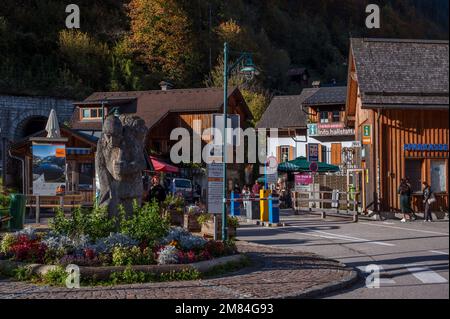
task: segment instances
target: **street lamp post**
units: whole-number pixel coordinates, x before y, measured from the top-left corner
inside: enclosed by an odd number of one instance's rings
[[[228,67],[228,60],[229,50],[228,43],[224,42],[224,93],[223,116],[223,137],[222,135],[223,143],[222,148],[223,164],[223,194],[222,217],[222,240],[228,240],[227,213],[227,140],[227,118],[228,96],[228,80],[231,72],[242,63],[244,64],[240,72],[244,74],[247,78],[252,77],[258,73],[253,62],[251,54],[245,52],[240,54],[240,56],[235,63]]]

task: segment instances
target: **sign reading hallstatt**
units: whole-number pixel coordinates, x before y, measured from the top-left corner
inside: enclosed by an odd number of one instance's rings
[[[362,141],[364,145],[371,145],[372,143],[372,125],[370,124],[365,124],[367,125],[363,125],[362,130],[363,128],[363,137]]]
[[[47,144],[32,144],[33,166],[32,170],[33,176],[33,194],[43,196],[53,196],[57,195],[57,189],[62,186],[65,186],[66,181],[65,179],[66,173],[65,175],[66,150],[65,145]]]
[[[223,164],[219,163],[211,163],[213,164],[208,164],[207,168],[208,174],[208,213],[221,213],[223,204]]]
[[[309,144],[308,145],[308,161],[311,162],[318,162],[319,160],[319,144],[311,143]]]

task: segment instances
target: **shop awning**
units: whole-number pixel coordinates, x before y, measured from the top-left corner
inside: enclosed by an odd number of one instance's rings
[[[175,166],[169,164],[161,160],[156,158],[157,157],[150,156],[150,159],[154,168],[154,170],[158,172],[171,173],[179,173],[179,168]]]
[[[300,157],[296,159],[295,160],[279,164],[278,169],[278,171],[283,172],[311,172],[309,167],[311,163],[307,161],[308,160],[304,157]],[[318,172],[320,173],[333,172],[337,172],[340,170],[338,166],[333,165],[321,162],[318,162]]]

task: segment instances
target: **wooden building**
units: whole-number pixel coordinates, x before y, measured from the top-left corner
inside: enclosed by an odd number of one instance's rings
[[[95,198],[95,155],[97,144],[97,139],[91,136],[87,136],[82,133],[77,132],[65,126],[61,126],[60,130],[61,134],[61,144],[65,145],[66,180],[64,196],[71,199],[66,200],[66,205],[70,202],[88,206],[92,206]],[[23,161],[23,191],[29,198],[26,205],[30,206],[34,200],[33,193],[33,161],[32,146],[34,140],[40,140],[47,135],[47,131],[40,131],[21,140],[11,145],[10,150],[11,155]],[[60,198],[54,196],[41,196],[46,198],[46,203],[43,198],[41,203],[42,207],[59,207]]]
[[[353,38],[351,42],[349,58],[348,85],[346,112],[346,122],[356,127],[356,139],[362,142],[361,165],[367,172],[365,179],[367,191],[366,197],[367,209],[393,212],[401,209],[397,191],[401,178],[409,177],[414,192],[413,207],[416,211],[423,211],[421,193],[422,181],[428,181],[437,196],[438,200],[433,206],[434,211],[448,212],[449,102],[449,50],[448,41],[403,40],[397,39],[371,39]]]
[[[77,103],[71,122],[71,127],[84,134],[99,137],[101,132],[103,114],[108,114],[117,109],[122,114],[134,114],[144,119],[149,130],[146,140],[146,149],[149,155],[153,155],[164,161],[170,163],[170,152],[173,145],[178,142],[170,139],[170,135],[174,129],[181,128],[187,129],[192,137],[195,122],[201,124],[195,128],[196,132],[201,132],[216,127],[220,128],[222,124],[217,123],[223,112],[223,88],[170,89],[165,85],[162,90],[119,92],[97,92],[88,97],[85,101]],[[239,89],[235,87],[229,89],[229,97],[228,113],[232,121],[233,128],[246,128],[253,117]],[[180,174],[191,179],[197,179],[193,174],[203,175],[200,169],[183,167]],[[230,165],[230,178],[239,179],[238,174],[244,174],[242,169],[236,165]],[[212,140],[212,134],[203,134],[202,139],[202,147]],[[197,176],[200,184],[206,187],[204,176]]]
[[[318,87],[318,91],[301,103],[304,111],[308,113],[308,143],[314,143],[319,145],[319,161],[335,165],[340,166],[342,171],[348,168],[353,168],[353,160],[356,152],[354,146],[355,136],[354,127],[349,127],[345,122],[345,109],[347,90],[346,86],[334,86],[330,87]]]

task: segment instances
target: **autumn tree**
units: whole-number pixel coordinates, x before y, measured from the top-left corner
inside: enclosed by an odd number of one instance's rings
[[[199,62],[199,58],[195,50],[193,35],[191,29],[191,21],[186,13],[176,0],[132,0],[128,6],[131,23],[131,32],[128,37],[128,41],[131,49],[139,61],[145,65],[148,70],[153,76],[155,82],[164,79],[168,79],[173,81],[180,86],[188,85],[191,78],[198,67]]]

